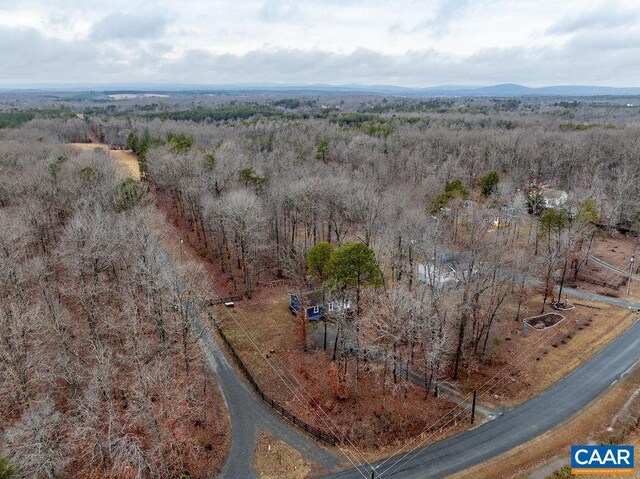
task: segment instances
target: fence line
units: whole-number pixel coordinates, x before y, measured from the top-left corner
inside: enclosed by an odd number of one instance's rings
[[[208,301],[208,305],[211,306],[224,303],[239,301],[243,299],[243,295],[235,295],[237,296],[222,297],[214,299]]]
[[[269,406],[282,416],[301,429],[320,440],[332,446],[342,443],[340,438],[311,425],[296,416],[266,394],[264,392],[257,383],[225,334],[220,324],[216,321],[212,321],[224,343],[239,367],[259,397]]]
[[[295,286],[296,285],[295,281],[288,279],[274,279],[276,280],[262,281],[258,281],[258,284],[267,286],[272,287],[283,285]]]

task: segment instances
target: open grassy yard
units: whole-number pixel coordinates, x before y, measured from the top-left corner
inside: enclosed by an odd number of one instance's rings
[[[253,462],[253,467],[257,474],[259,479],[301,479],[320,476],[322,472],[319,466],[306,462],[299,452],[267,433],[262,432],[257,442]]]

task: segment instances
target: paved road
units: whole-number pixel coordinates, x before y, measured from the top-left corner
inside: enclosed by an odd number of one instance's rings
[[[636,322],[632,327],[590,361],[537,397],[491,421],[459,435],[418,450],[405,457],[390,458],[379,466],[376,477],[412,478],[443,477],[465,469],[504,452],[539,435],[573,415],[600,394],[625,371],[640,359],[640,322]],[[346,466],[346,461],[320,446],[297,431],[263,404],[248,388],[245,382],[227,360],[208,327],[203,327],[198,317],[193,315],[199,337],[199,343],[209,364],[216,375],[228,408],[232,432],[231,450],[220,477],[233,479],[240,478],[250,479],[257,477],[251,463],[259,430],[268,432],[292,446],[308,460],[315,462],[330,472]],[[569,295],[635,309],[640,308],[640,304],[568,288],[564,290]],[[363,466],[360,470],[352,469],[328,476],[334,478],[363,478]]]
[[[610,264],[599,258],[589,253],[589,259],[598,264],[625,277],[628,277],[629,272]],[[640,281],[640,275],[634,274],[632,276],[632,280]]]
[[[568,295],[597,302],[606,303],[616,306],[638,310],[640,309],[640,303],[607,296],[585,292],[564,286],[563,289],[563,294],[565,293]]]
[[[228,407],[232,432],[231,449],[226,463],[220,477],[232,479],[249,479],[257,477],[251,463],[259,430],[263,430],[284,441],[297,450],[307,459],[317,463],[328,471],[333,471],[346,466],[335,454],[321,447],[291,427],[264,405],[248,388],[246,383],[226,358],[208,327],[204,327],[199,317],[194,314],[193,318],[196,332],[199,336],[199,343],[209,364],[216,376]]]
[[[567,295],[602,303],[610,304],[616,306],[638,310],[640,307],[640,303],[635,302],[612,297],[599,294],[591,293],[564,286],[562,290],[562,293]],[[543,287],[542,281],[531,278],[526,281],[528,285],[536,287]],[[560,290],[558,285],[555,289],[556,292]]]
[[[393,458],[378,466],[376,478],[400,478],[405,479],[442,478],[483,462],[532,439],[558,425],[579,411],[605,391],[640,360],[640,321],[636,321],[632,326],[590,360],[572,373],[536,397],[517,407],[507,411],[501,416],[474,429],[418,450],[403,458]],[[332,478],[351,479],[363,478],[357,471],[351,470],[328,476]]]

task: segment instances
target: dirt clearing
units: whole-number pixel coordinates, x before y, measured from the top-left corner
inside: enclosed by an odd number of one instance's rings
[[[119,170],[123,171],[125,176],[131,176],[135,181],[140,181],[141,177],[137,158],[133,152],[129,150],[110,150],[108,146],[103,144],[89,143],[72,143],[69,145],[85,151],[90,150],[100,149],[109,151],[111,157],[117,165]]]

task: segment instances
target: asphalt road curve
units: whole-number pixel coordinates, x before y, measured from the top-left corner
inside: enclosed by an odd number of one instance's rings
[[[407,479],[442,478],[483,462],[530,440],[558,425],[579,411],[604,392],[640,360],[640,321],[636,321],[632,326],[590,360],[572,373],[537,396],[517,407],[507,411],[499,417],[476,428],[417,450],[404,457],[399,456],[373,464],[377,471],[373,477],[370,467],[365,474],[354,469],[335,474],[327,477],[344,479],[381,478]]]
[[[226,358],[209,328],[203,324],[199,316],[190,308],[195,330],[206,359],[216,376],[228,408],[232,433],[231,448],[223,470],[218,477],[222,479],[251,479],[257,477],[252,464],[257,437],[260,431],[265,431],[287,443],[301,453],[304,458],[319,465],[328,471],[333,471],[345,466],[343,459],[323,448],[300,433],[282,418],[276,414],[256,397]]]

